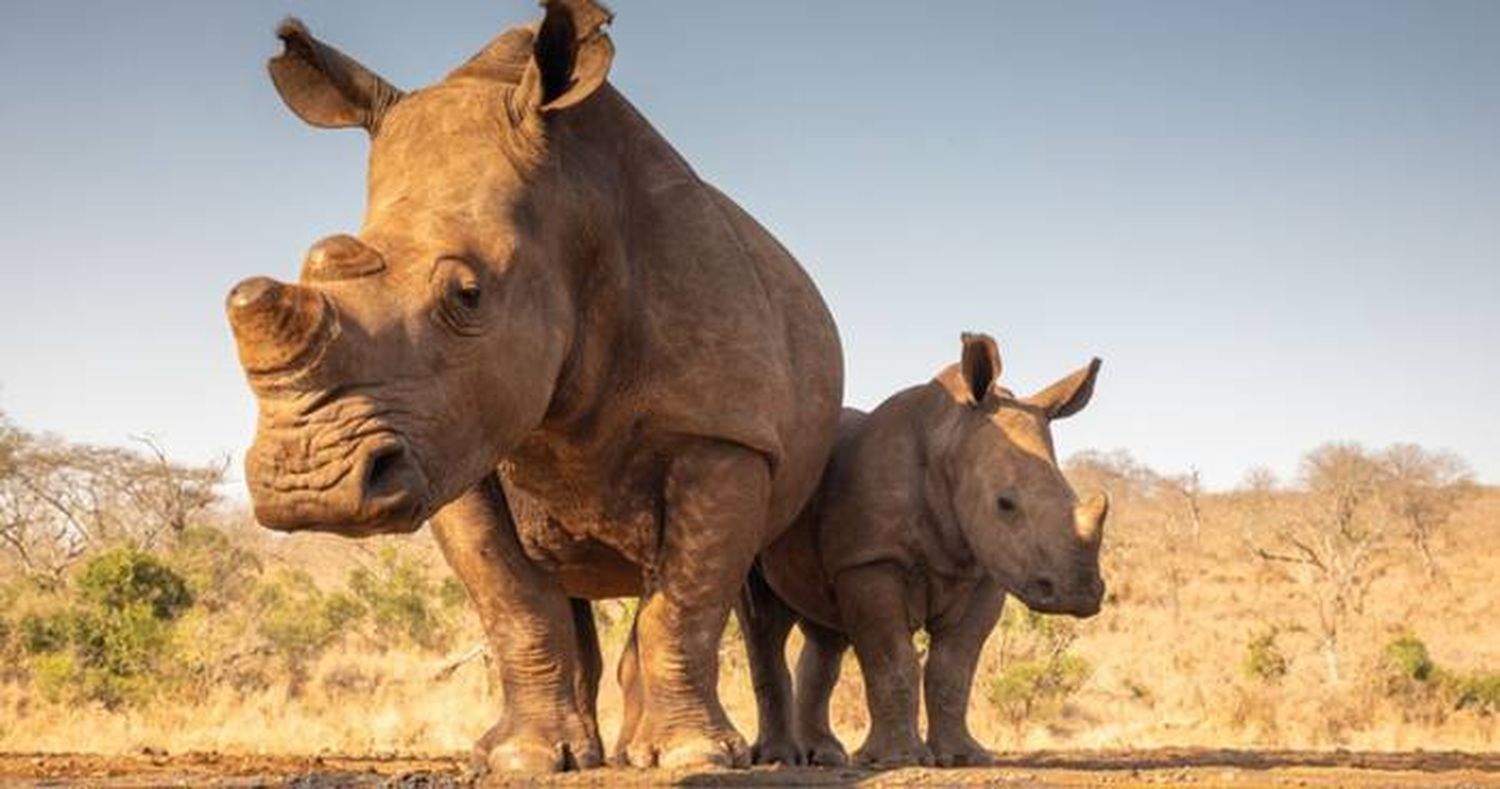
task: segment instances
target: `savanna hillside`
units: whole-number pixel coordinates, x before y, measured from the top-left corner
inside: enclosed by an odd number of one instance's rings
[[[1299,478],[1282,482],[1258,472],[1233,492],[1204,492],[1193,474],[1166,476],[1121,454],[1076,454],[1067,469],[1080,489],[1107,487],[1114,499],[1103,561],[1110,590],[1103,614],[1087,621],[1032,616],[1014,601],[986,648],[969,715],[977,736],[996,749],[1184,745],[1493,749],[1500,720],[1500,628],[1491,620],[1500,600],[1500,491],[1471,484],[1462,460],[1408,445],[1376,450],[1331,443],[1308,452]],[[26,431],[0,417],[0,751],[51,751],[462,752],[492,723],[496,703],[476,619],[426,534],[355,542],[329,537],[272,535],[219,498],[225,468],[176,465],[148,442],[135,452],[76,445]],[[743,647],[732,624],[722,649],[724,699],[741,730],[753,736],[754,710]],[[835,726],[852,750],[866,726],[858,668],[851,654],[834,705]],[[628,630],[632,603],[614,600],[594,606],[610,667]],[[619,690],[606,678],[601,720],[608,741],[620,718]]]

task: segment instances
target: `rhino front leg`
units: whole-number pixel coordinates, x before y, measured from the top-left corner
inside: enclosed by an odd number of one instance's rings
[[[928,718],[928,744],[938,766],[970,766],[992,764],[994,755],[971,736],[967,724],[967,715],[973,679],[979,656],[985,641],[999,620],[1004,601],[1004,592],[991,579],[985,579],[975,589],[961,618],[951,626],[931,632],[931,648],[925,668],[924,681],[926,707]]]
[[[543,772],[598,766],[602,760],[602,750],[593,708],[598,676],[597,645],[592,659],[580,646],[577,617],[589,612],[586,602],[581,610],[570,602],[556,576],[539,569],[523,554],[499,480],[491,477],[441,510],[432,522],[433,533],[443,553],[475,603],[497,666],[504,697],[501,719],[478,741],[475,754],[493,771]],[[595,643],[591,626],[587,638]]]
[[[770,479],[766,461],[761,455],[735,445],[704,442],[674,458],[665,483],[664,533],[657,571],[649,583],[636,622],[643,707],[625,756],[631,765],[671,767],[749,766],[750,751],[725,714],[717,694],[719,644],[728,616],[760,544],[769,499]]]
[[[920,678],[917,654],[912,642],[912,629],[908,626],[905,576],[899,567],[887,564],[873,564],[840,571],[835,582],[841,618],[858,657],[864,679],[870,719],[870,729],[865,741],[852,757],[857,764],[884,767],[931,763],[931,754],[919,736],[917,726]]]
[[[793,690],[785,655],[786,640],[794,623],[794,614],[771,589],[758,570],[752,570],[746,581],[741,602],[736,610],[744,635],[757,706],[757,738],[751,750],[753,763],[794,765],[802,763],[801,752],[792,725]]]
[[[841,663],[849,642],[842,634],[804,620],[800,624],[805,640],[797,662],[796,677],[796,733],[808,764],[824,766],[842,766],[848,763],[848,753],[832,731],[829,712],[831,697],[840,675]]]

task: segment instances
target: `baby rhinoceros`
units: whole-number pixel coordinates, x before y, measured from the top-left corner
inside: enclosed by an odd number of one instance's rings
[[[1049,424],[1078,412],[1089,402],[1100,365],[1098,359],[1033,396],[1021,398],[996,383],[1002,366],[994,339],[984,334],[965,334],[961,362],[947,367],[928,383],[897,393],[868,414],[845,408],[835,448],[817,493],[793,527],[762,554],[741,606],[759,708],[759,739],[752,751],[759,762],[843,764],[848,757],[829,727],[828,704],[845,650],[852,642],[862,669],[871,723],[867,739],[854,758],[860,764],[983,764],[993,758],[968,732],[966,716],[971,684],[982,645],[1000,617],[1005,594],[1013,594],[1033,610],[1085,617],[1098,613],[1104,591],[1098,559],[1108,499],[1100,492],[1081,504],[1057,465]],[[795,712],[783,646],[794,622],[807,636],[797,667]],[[920,740],[917,723],[919,671],[927,702],[927,741]],[[930,653],[922,670],[912,640],[918,628],[930,635]]]

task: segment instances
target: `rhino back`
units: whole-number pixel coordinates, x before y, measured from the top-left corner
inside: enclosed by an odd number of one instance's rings
[[[832,445],[843,384],[841,348],[831,315],[807,273],[769,233],[730,199],[698,177],[676,152],[621,95],[607,87],[575,116],[577,126],[560,132],[574,147],[576,172],[621,166],[625,169],[597,180],[618,197],[601,223],[610,226],[608,250],[589,279],[594,285],[578,294],[579,353],[568,375],[584,392],[551,428],[548,453],[527,452],[554,474],[557,457],[577,451],[579,474],[598,475],[597,483],[570,488],[614,489],[621,498],[656,496],[647,490],[622,490],[618,470],[637,463],[640,451],[656,452],[679,436],[731,441],[765,455],[772,471],[771,503],[762,545],[784,530],[812,492]],[[549,499],[564,498],[539,490],[550,483],[535,478],[518,481]],[[637,517],[650,517],[657,510],[642,498]],[[582,446],[593,441],[611,446]]]

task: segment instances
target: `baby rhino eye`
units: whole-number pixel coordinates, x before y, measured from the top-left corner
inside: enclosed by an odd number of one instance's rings
[[[1001,513],[1005,514],[1009,514],[1014,512],[1018,509],[1018,505],[1014,499],[1005,495],[1001,495],[997,501],[997,506]]]

